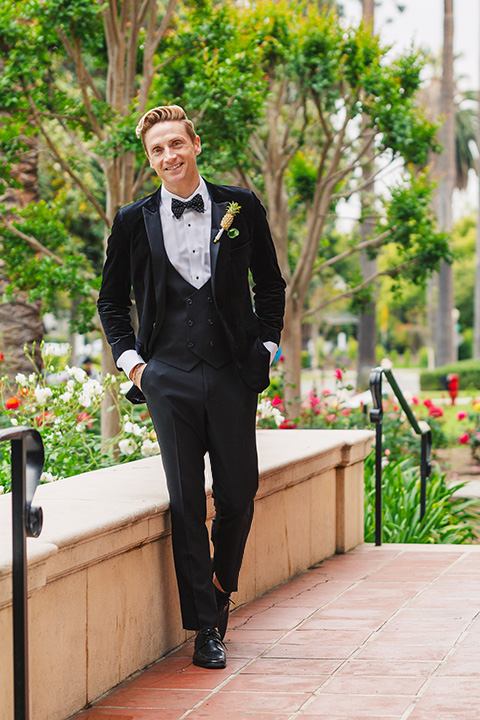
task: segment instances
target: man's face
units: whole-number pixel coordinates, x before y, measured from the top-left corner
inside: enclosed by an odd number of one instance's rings
[[[201,152],[200,138],[196,136],[194,142],[190,137],[182,121],[165,121],[153,125],[145,134],[144,138],[145,146],[150,165],[161,179],[166,189],[172,193],[181,197],[187,197],[193,193],[198,186],[199,180],[196,158]]]

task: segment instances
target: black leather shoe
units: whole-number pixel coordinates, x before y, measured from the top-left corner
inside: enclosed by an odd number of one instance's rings
[[[217,612],[218,610],[217,621],[218,631],[222,640],[224,639],[228,624],[230,604],[234,604],[231,598],[231,593],[225,593],[214,586],[217,605]]]
[[[199,631],[194,644],[193,664],[200,667],[212,669],[221,669],[226,667],[226,655],[224,646],[219,633],[216,628],[208,628]]]

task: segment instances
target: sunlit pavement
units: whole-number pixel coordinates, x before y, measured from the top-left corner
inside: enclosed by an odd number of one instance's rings
[[[480,686],[480,546],[364,545],[344,555],[337,555],[233,613],[226,638],[228,661],[226,670],[204,670],[191,665],[192,640],[98,701],[92,708],[77,715],[75,720],[155,720],[293,720],[297,718],[339,720],[386,718],[392,720],[473,720],[479,716]]]

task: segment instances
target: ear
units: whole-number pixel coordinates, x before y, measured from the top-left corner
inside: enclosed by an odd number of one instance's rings
[[[196,156],[200,155],[202,150],[201,149],[201,141],[199,136],[197,135],[196,134],[195,143],[195,152]]]

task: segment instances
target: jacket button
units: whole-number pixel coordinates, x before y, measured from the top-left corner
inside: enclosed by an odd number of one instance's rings
[[[213,325],[214,323],[215,322],[211,319],[208,319],[208,323],[209,325]]]
[[[189,348],[193,348],[194,346],[194,342],[192,341],[188,341],[187,346]]]
[[[193,302],[192,298],[188,298],[187,300],[187,304],[192,305],[193,303]]]
[[[191,326],[189,327],[193,326],[194,323],[193,320],[189,319],[187,324],[189,325],[187,326]]]
[[[215,344],[213,340],[210,340],[210,343],[209,343],[212,348]]]

